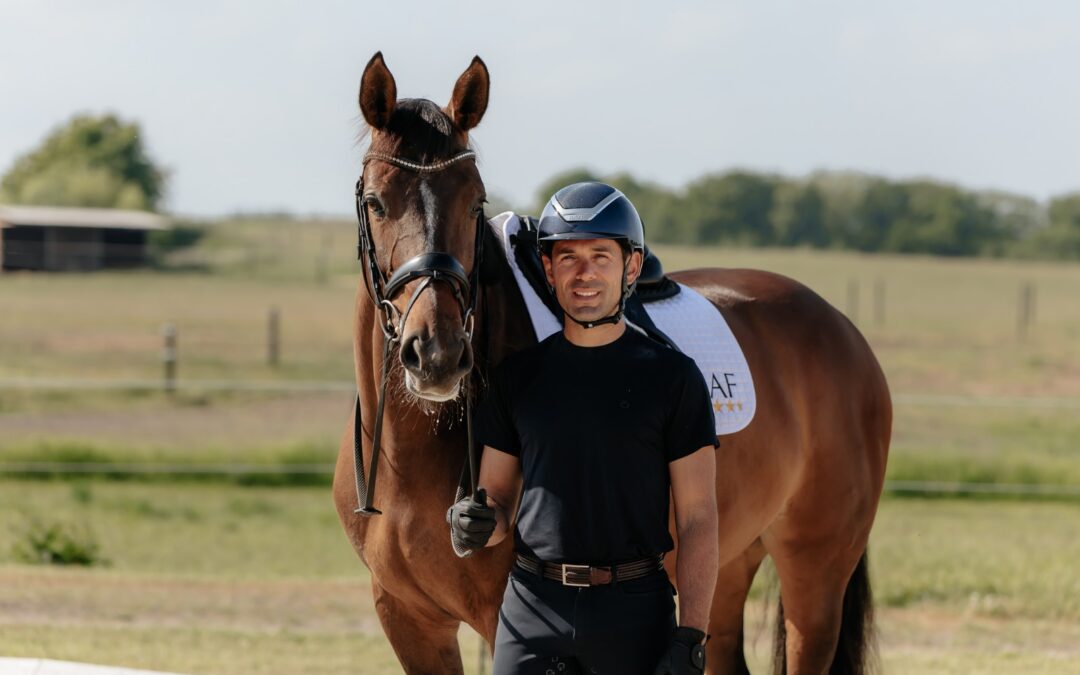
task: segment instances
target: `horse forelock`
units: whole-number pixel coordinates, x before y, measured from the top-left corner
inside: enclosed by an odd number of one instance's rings
[[[370,150],[393,155],[419,163],[429,163],[448,158],[468,147],[466,134],[456,127],[452,119],[435,103],[426,99],[401,99],[397,103],[386,127],[378,134],[372,134]]]

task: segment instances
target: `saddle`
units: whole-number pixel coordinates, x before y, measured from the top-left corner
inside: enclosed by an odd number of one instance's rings
[[[673,297],[680,292],[680,286],[665,275],[659,258],[645,246],[642,270],[634,290],[627,299],[624,314],[628,323],[649,337],[666,346],[678,350],[677,344],[657,327],[646,311],[644,305]],[[531,217],[519,216],[521,227],[517,234],[511,235],[510,241],[518,267],[535,292],[561,324],[563,318],[563,311],[549,291],[545,273],[537,245],[537,220]]]

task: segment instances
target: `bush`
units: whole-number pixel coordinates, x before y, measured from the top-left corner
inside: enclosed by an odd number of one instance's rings
[[[45,523],[33,518],[17,536],[13,549],[14,558],[21,562],[32,564],[93,566],[105,564],[105,560],[101,557],[100,546],[92,532],[83,526],[78,528],[64,523]]]
[[[152,251],[157,255],[163,255],[169,252],[194,246],[206,233],[206,227],[194,223],[178,222],[166,230],[151,231],[148,236],[148,242]]]

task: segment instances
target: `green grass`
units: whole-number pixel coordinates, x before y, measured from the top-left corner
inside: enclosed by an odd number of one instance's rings
[[[887,473],[888,479],[908,481],[943,481],[1061,485],[1080,486],[1080,415],[1069,409],[991,408],[900,406],[895,411],[894,432]]]
[[[9,445],[0,452],[6,477],[36,480],[53,479],[100,479],[149,482],[223,482],[244,485],[312,485],[329,486],[337,449],[334,445],[302,442],[247,448],[206,446],[195,449],[179,447],[131,446],[121,449],[79,441],[50,441]]]
[[[116,664],[188,672],[273,673],[356,671],[375,674],[399,672],[374,615],[366,572],[347,543],[325,488],[266,489],[216,485],[0,481],[0,653]],[[1080,513],[1074,504],[885,499],[871,541],[871,572],[882,634],[882,656],[888,672],[1037,672],[1075,672],[1080,662],[1080,571],[1076,566]],[[12,555],[13,527],[30,517],[87,525],[95,534],[110,566],[85,570],[18,564]],[[764,661],[769,636],[762,632],[763,595],[748,607],[748,637],[757,661]],[[478,640],[466,629],[461,639],[466,656],[475,663]]]
[[[884,501],[871,538],[871,573],[878,602],[888,607],[933,605],[975,615],[1003,618],[1047,618],[1080,621],[1080,568],[1075,564],[1080,555],[1080,506],[1073,504],[1019,503],[945,500],[892,500]]]
[[[224,579],[299,577],[337,578],[357,575],[362,570],[342,532],[331,501],[329,488],[301,488],[231,487],[222,485],[97,483],[53,481],[4,481],[0,490],[0,563],[15,561],[10,550],[18,540],[18,529],[30,518],[88,528],[100,544],[102,555],[110,561],[110,573],[160,574],[194,576],[207,575]]]

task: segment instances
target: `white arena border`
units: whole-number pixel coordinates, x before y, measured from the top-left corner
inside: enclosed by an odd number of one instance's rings
[[[117,667],[95,665],[47,659],[27,658],[10,658],[0,657],[0,675],[177,675],[158,671],[151,671]]]

